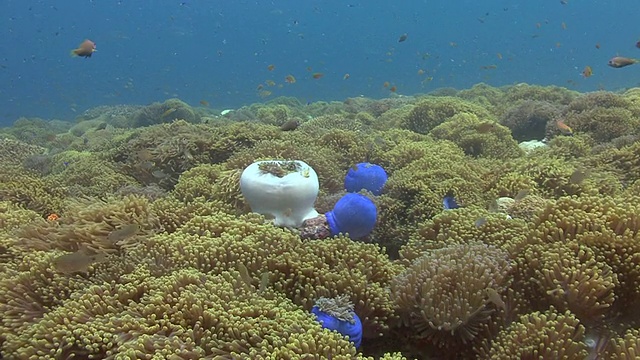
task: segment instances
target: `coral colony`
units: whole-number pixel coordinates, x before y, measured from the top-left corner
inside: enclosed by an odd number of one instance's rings
[[[72,122],[22,117],[0,132],[0,327],[0,352],[8,359],[118,359],[123,358],[220,359],[597,359],[637,358],[640,341],[640,266],[640,91],[580,93],[563,88],[521,84],[499,88],[482,84],[461,91],[446,89],[424,96],[398,96],[377,100],[359,97],[337,102],[304,104],[287,97],[236,109],[215,109],[215,102],[196,108],[176,98],[146,106],[105,106],[88,110]]]

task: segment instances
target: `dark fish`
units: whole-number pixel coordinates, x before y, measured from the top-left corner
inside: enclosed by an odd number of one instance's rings
[[[490,122],[485,122],[478,124],[476,127],[476,131],[479,133],[487,133],[491,131],[497,127],[497,124]]]
[[[99,124],[96,128],[96,130],[102,130],[106,129],[106,128],[108,124],[105,122],[103,122]]]
[[[291,131],[296,129],[299,127],[300,123],[298,120],[291,120],[281,125],[280,129],[283,131]]]
[[[640,49],[640,40],[636,42],[635,47]]]
[[[108,240],[114,243],[124,240],[135,235],[139,231],[140,227],[138,224],[129,224],[111,232],[107,237]]]
[[[639,62],[640,60],[631,58],[617,56],[612,58],[608,61],[608,65],[611,67],[616,68],[620,68],[635,64]]]
[[[403,42],[407,40],[408,36],[408,35],[409,34],[405,33],[403,34],[399,37],[398,42]]]
[[[571,175],[569,179],[570,183],[577,185],[581,184],[587,177],[588,175],[587,171],[575,170]]]
[[[53,260],[53,266],[59,273],[68,274],[79,272],[87,272],[89,268],[92,264],[105,261],[106,255],[102,253],[96,254],[89,254],[86,249],[82,249],[73,253],[62,255]]]
[[[514,198],[515,201],[517,201],[521,200],[529,195],[530,191],[526,189],[523,189],[519,191]]]
[[[443,204],[443,208],[446,210],[456,209],[460,207],[456,201],[454,195],[449,193],[450,194],[445,195],[442,202]]]
[[[494,200],[490,201],[488,207],[488,211],[493,213],[496,212],[500,212],[500,207],[496,199],[492,199]]]
[[[155,178],[162,179],[168,177],[168,175],[161,170],[155,170],[151,173]]]

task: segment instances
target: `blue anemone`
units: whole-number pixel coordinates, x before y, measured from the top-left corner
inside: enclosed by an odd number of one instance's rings
[[[352,193],[347,193],[335,204],[333,210],[325,214],[332,236],[342,233],[344,234],[348,233],[352,239],[357,239],[368,235],[373,229],[375,225],[377,217],[377,211],[376,206],[372,200],[362,194]]]
[[[316,316],[322,327],[331,330],[335,330],[341,334],[349,337],[349,340],[353,342],[356,348],[360,347],[362,339],[362,323],[356,313],[352,313],[354,321],[342,320],[319,309],[318,306],[312,306],[311,312]]]
[[[350,168],[345,178],[344,185],[347,192],[358,192],[363,189],[367,190],[377,196],[381,194],[388,177],[384,169],[379,165],[368,163],[359,163]]]

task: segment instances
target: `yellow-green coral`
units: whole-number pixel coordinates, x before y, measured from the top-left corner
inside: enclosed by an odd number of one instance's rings
[[[444,97],[426,97],[419,101],[407,116],[399,124],[400,128],[408,129],[421,134],[427,134],[434,128],[448,119],[459,113],[470,113],[475,115],[482,119],[490,119],[491,116],[489,112],[479,105],[456,97],[442,96]]]
[[[523,153],[516,142],[511,136],[511,132],[505,127],[493,122],[492,120],[481,120],[475,114],[467,113],[460,113],[453,116],[446,121],[432,129],[430,133],[434,138],[448,140],[453,142],[459,146],[467,155],[478,157],[490,157],[503,159],[521,156]]]
[[[561,313],[552,309],[545,312],[535,312],[521,316],[519,320],[500,332],[496,338],[491,342],[489,349],[481,358],[490,359],[528,359],[532,358],[541,359],[584,359],[588,355],[587,346],[584,342],[585,326],[569,311]]]
[[[610,266],[603,261],[598,261],[596,252],[587,246],[573,241],[565,243],[535,244],[526,249],[518,260],[518,277],[516,283],[528,292],[524,295],[537,307],[547,308],[552,305],[560,311],[570,310],[581,322],[592,323],[601,321],[608,315],[611,319],[614,315],[612,307],[616,297],[614,290],[619,284],[617,277]]]
[[[509,256],[505,251],[480,243],[458,244],[427,252],[419,258],[403,273],[395,278],[391,285],[392,297],[397,305],[402,327],[408,328],[407,336],[424,340],[440,349],[440,355],[455,351],[462,354],[464,348],[488,336],[488,325],[497,305],[489,292],[498,294],[504,291],[508,285],[507,275],[510,270]]]

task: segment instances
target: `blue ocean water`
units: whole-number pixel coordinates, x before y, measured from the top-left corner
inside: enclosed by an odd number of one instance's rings
[[[389,97],[391,86],[396,86],[398,94],[424,93],[443,87],[467,88],[481,81],[496,86],[525,82],[533,84],[566,86],[580,91],[613,90],[640,85],[640,65],[615,70],[606,65],[612,56],[640,57],[637,0],[442,1],[417,1],[391,2],[378,0],[360,1],[325,0],[321,1],[220,1],[216,0],[184,1],[77,0],[57,1],[3,0],[0,6],[0,125],[9,125],[21,116],[70,120],[90,107],[113,104],[143,104],[177,97],[193,105],[203,100],[220,109],[232,108],[281,96],[295,96],[303,101],[338,100],[361,95],[376,98]],[[69,57],[69,52],[87,37],[97,44],[97,52],[89,59]],[[580,74],[586,65],[593,67],[593,76],[585,78]],[[293,85],[283,81],[290,73],[298,80]],[[408,40],[398,43],[399,37],[406,32]],[[316,71],[325,75],[319,79],[311,77]]]

